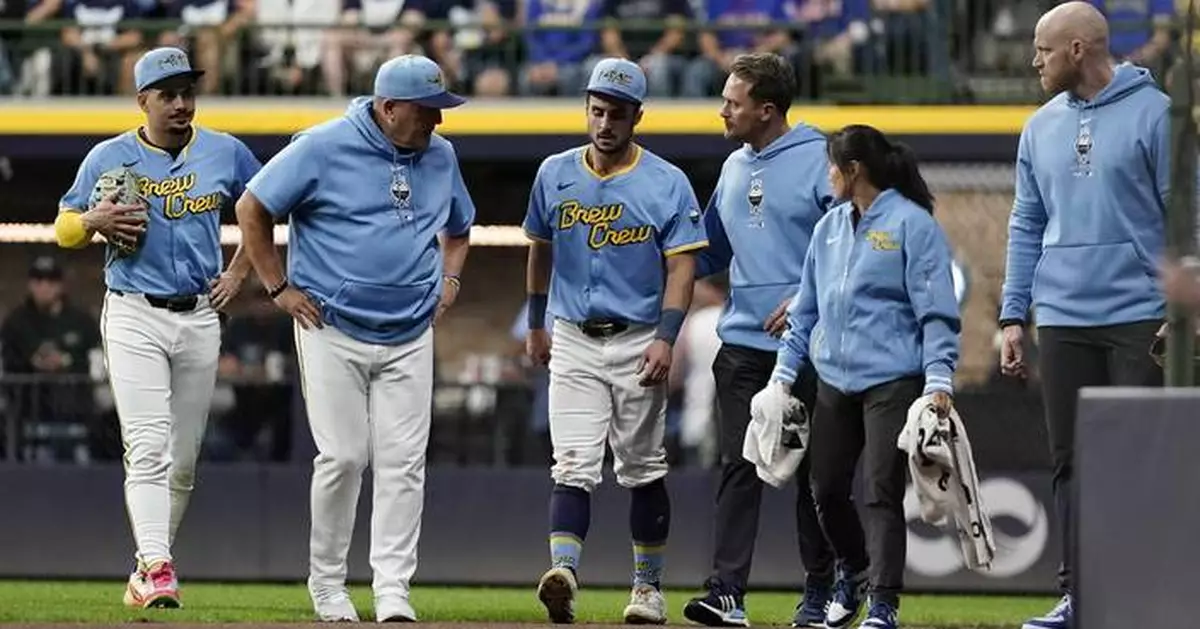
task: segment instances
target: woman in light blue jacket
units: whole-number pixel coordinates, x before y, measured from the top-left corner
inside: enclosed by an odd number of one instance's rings
[[[823,525],[839,559],[839,575],[825,623],[832,629],[847,627],[858,615],[869,592],[870,604],[860,629],[895,629],[906,558],[906,528],[903,510],[906,462],[896,443],[912,402],[927,394],[940,414],[948,413],[959,350],[960,321],[952,277],[952,255],[943,231],[932,215],[933,200],[911,151],[869,126],[853,125],[834,133],[829,139],[830,177],[835,196],[846,201],[828,212],[815,226],[798,292],[789,309],[789,329],[784,335],[770,386],[790,387],[804,363],[810,360],[819,377],[809,450],[815,498]],[[860,454],[864,464],[865,531],[853,504],[852,485]]]

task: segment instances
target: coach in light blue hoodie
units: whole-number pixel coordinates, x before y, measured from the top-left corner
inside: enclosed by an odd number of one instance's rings
[[[786,318],[786,306],[797,289],[811,232],[831,201],[825,136],[806,124],[788,125],[787,111],[797,89],[792,69],[783,58],[772,54],[749,54],[736,58],[725,87],[722,112],[727,138],[746,143],[727,158],[704,216],[710,245],[696,256],[698,277],[729,270],[731,291],[717,327],[722,344],[713,365],[718,406],[717,429],[723,476],[718,486],[713,564],[706,594],[688,602],[683,612],[691,621],[716,627],[748,623],[743,603],[757,531],[762,484],[753,465],[742,459],[742,445],[750,417],[750,399],[768,383]],[[805,597],[796,610],[797,627],[821,621],[834,579],[833,553],[819,525],[808,482],[799,483],[797,514],[801,557],[807,577]],[[796,396],[811,408],[815,393],[815,377],[810,372],[796,384]],[[807,479],[807,464],[801,465],[797,478]]]
[[[912,153],[869,126],[852,125],[834,134],[828,142],[835,195],[850,200],[830,211],[815,228],[798,293],[789,310],[789,329],[785,332],[770,387],[791,387],[803,365],[814,364],[819,380],[807,458],[811,459],[814,492],[823,523],[842,570],[822,626],[838,629],[848,626],[862,610],[864,591],[871,593],[866,617],[859,628],[896,629],[906,561],[905,488],[905,454],[895,446],[911,405],[924,396],[941,416],[950,411],[961,324],[953,285],[950,246],[932,213],[933,201]],[[855,473],[861,456],[866,527],[860,522],[852,495]]]
[[[309,591],[317,616],[324,621],[358,621],[358,615],[346,592],[346,564],[364,470],[370,464],[374,481],[370,548],[376,621],[416,621],[409,599],[409,584],[415,571],[423,501],[425,454],[431,419],[434,356],[432,326],[456,296],[475,212],[450,142],[434,133],[445,109],[462,105],[464,99],[446,91],[444,76],[435,62],[422,56],[406,55],[387,61],[377,72],[373,96],[353,100],[344,116],[301,132],[252,179],[236,209],[246,251],[270,297],[295,319],[296,344],[307,414],[317,449],[312,476]],[[274,218],[289,221],[288,269],[285,276],[270,234]]]
[[[1076,405],[1081,386],[1161,386],[1163,374],[1148,352],[1166,313],[1156,269],[1164,252],[1171,149],[1168,97],[1158,89],[1149,70],[1127,63],[1111,65],[1105,20],[1090,4],[1068,3],[1051,10],[1039,21],[1035,34],[1035,62],[1044,90],[1055,95],[1026,122],[1018,147],[1015,199],[1011,216],[1001,317],[1001,369],[1006,375],[1023,376],[1026,370],[1021,350],[1030,314],[1036,318],[1041,383],[1054,466],[1053,486],[1063,535],[1071,531],[1069,503]],[[1025,629],[1067,629],[1072,623],[1070,538],[1064,536],[1059,583],[1064,596],[1051,612],[1026,622]]]

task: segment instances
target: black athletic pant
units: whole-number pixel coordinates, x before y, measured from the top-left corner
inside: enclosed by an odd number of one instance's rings
[[[877,599],[896,605],[903,586],[907,536],[903,505],[906,483],[906,455],[897,446],[898,437],[906,422],[908,409],[921,395],[924,381],[923,377],[910,377],[878,385],[858,394],[848,395],[821,381],[818,385],[810,448],[815,496],[822,523],[839,560],[850,573],[858,573],[869,568],[870,593]],[[853,497],[855,476],[860,456],[863,462],[863,485],[865,528],[859,517]]]
[[[1128,324],[1100,327],[1080,328],[1046,326],[1038,328],[1039,368],[1053,467],[1053,487],[1063,549],[1062,563],[1059,568],[1059,586],[1065,594],[1071,590],[1071,568],[1074,552],[1074,523],[1072,519],[1071,498],[1077,401],[1080,388],[1094,386],[1163,386],[1163,372],[1150,355],[1150,349],[1162,321],[1147,321]]]
[[[744,592],[747,586],[757,534],[763,482],[758,478],[755,466],[742,457],[744,437],[749,424],[751,399],[769,383],[776,359],[775,353],[745,347],[723,344],[714,361],[713,367],[718,405],[717,421],[721,464],[721,476],[716,498],[716,513],[713,576],[722,589]],[[796,472],[797,486],[796,515],[800,554],[810,584],[832,584],[834,561],[832,550],[819,524],[809,480],[809,458],[807,455]],[[815,374],[809,369],[799,376],[792,393],[812,411],[815,392]]]

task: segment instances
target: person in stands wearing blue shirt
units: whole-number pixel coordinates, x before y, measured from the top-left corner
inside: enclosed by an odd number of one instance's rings
[[[590,25],[598,21],[603,4],[601,0],[529,0],[525,9],[524,26],[528,29],[525,34],[527,61],[521,69],[518,81],[518,93],[523,96],[552,94],[574,97],[582,93],[586,80],[599,58],[596,54],[599,40],[596,30],[572,28]],[[548,30],[555,27],[568,27],[567,30]]]
[[[826,213],[814,228],[798,292],[789,307],[788,321],[771,381],[762,394],[787,395],[806,363],[814,366],[819,379],[809,447],[814,495],[822,525],[838,559],[839,573],[824,624],[830,629],[846,628],[860,613],[865,593],[870,593],[869,611],[858,629],[895,629],[906,560],[907,533],[903,504],[906,486],[906,455],[895,446],[911,405],[926,395],[940,416],[950,412],[953,375],[958,362],[961,324],[953,283],[951,249],[933,214],[933,200],[911,151],[871,127],[855,124],[835,133],[828,139],[829,171],[834,196],[847,201]],[[860,523],[852,493],[860,454],[863,462],[864,523]]]
[[[1103,14],[1113,25],[1109,49],[1115,59],[1128,61],[1157,69],[1163,68],[1164,58],[1171,44],[1171,30],[1176,11],[1172,0],[1090,0],[1091,4]]]
[[[735,58],[740,54],[748,52],[767,52],[785,55],[791,44],[790,34],[785,29],[761,30],[729,28],[737,25],[781,23],[788,20],[783,0],[706,0],[707,20],[715,29],[700,32],[697,41],[700,54],[688,63],[684,71],[681,88],[683,98],[707,98],[717,91],[717,84],[724,81]]]

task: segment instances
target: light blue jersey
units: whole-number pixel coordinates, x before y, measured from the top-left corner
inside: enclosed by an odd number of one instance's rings
[[[351,102],[344,116],[300,132],[291,143],[267,163],[247,188],[273,216],[289,218],[288,281],[315,299],[321,309],[324,321],[352,338],[369,344],[396,345],[415,339],[431,325],[441,295],[443,260],[437,236],[444,231],[453,238],[469,235],[476,209],[465,187],[452,144],[435,133],[426,149],[416,152],[397,148],[383,133],[371,115],[372,98],[360,97]]]
[[[792,384],[804,363],[811,361],[822,381],[847,394],[856,394],[880,384],[906,377],[925,376],[925,394],[937,391],[951,392],[959,353],[960,316],[953,286],[951,249],[937,221],[924,209],[890,188],[880,193],[855,226],[853,222],[853,206],[847,202],[835,208],[819,221],[813,234],[798,292],[788,311],[789,329],[784,333],[772,379]]]
[[[586,162],[587,147],[579,147],[545,158],[535,178],[523,227],[530,238],[552,243],[553,263],[548,309],[553,316],[577,323],[592,319],[616,319],[653,326],[660,318],[665,278],[664,256],[699,250],[708,245],[698,202],[687,177],[675,166],[639,146],[632,166],[607,176],[599,176]]]
[[[97,144],[85,157],[70,188],[60,201],[60,211],[87,211],[89,198],[101,174],[112,169],[127,166],[137,173],[139,194],[147,201],[149,220],[143,245],[131,255],[117,258],[114,247],[109,244],[106,267],[106,284],[112,290],[166,297],[198,295],[208,292],[209,282],[221,273],[223,260],[219,238],[221,213],[231,210],[248,182],[260,169],[260,162],[241,141],[228,134],[194,126],[192,138],[175,159],[167,152],[148,143],[135,129]]]

